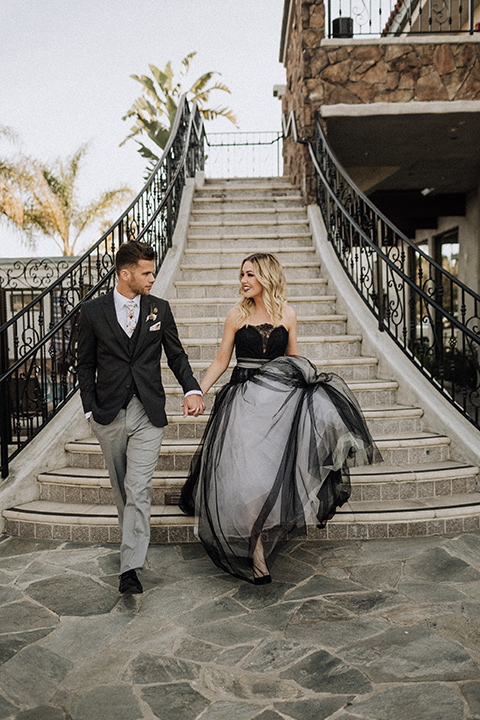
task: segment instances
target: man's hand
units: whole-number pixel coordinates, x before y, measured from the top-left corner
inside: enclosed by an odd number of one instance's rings
[[[197,417],[204,412],[206,407],[204,403],[201,395],[193,394],[185,397],[181,406],[183,407],[184,411],[183,417],[192,416]]]

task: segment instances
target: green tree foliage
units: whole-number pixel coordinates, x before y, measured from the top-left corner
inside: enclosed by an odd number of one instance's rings
[[[206,120],[224,116],[237,127],[237,121],[231,110],[226,107],[211,108],[207,106],[213,91],[231,92],[227,86],[219,82],[211,84],[213,76],[220,74],[215,72],[205,73],[186,90],[186,78],[196,52],[192,52],[182,60],[182,69],[177,80],[172,69],[171,61],[167,63],[163,72],[153,65],[148,65],[153,76],[130,76],[142,85],[143,93],[134,103],[122,119],[126,120],[135,119],[129,134],[121,144],[140,135],[144,135],[160,149],[164,149],[173,126],[180,96],[185,92],[189,101],[198,103],[200,112]],[[142,156],[151,161],[157,162],[159,158],[156,151],[136,140],[139,146],[138,150]]]
[[[29,180],[30,174],[27,168],[27,164],[23,157],[9,159],[0,155],[0,215],[7,219],[17,227],[22,227],[24,219],[24,208],[22,196],[22,192],[25,185]],[[11,144],[16,145],[19,141],[18,137],[11,128],[3,126],[0,129],[0,136],[8,140]]]
[[[126,186],[103,192],[96,198],[85,204],[80,203],[78,196],[78,178],[82,161],[87,152],[87,146],[83,145],[72,155],[65,159],[59,158],[49,165],[20,154],[12,160],[0,159],[0,214],[10,224],[23,231],[23,239],[34,249],[39,232],[53,239],[65,256],[73,256],[80,236],[87,228],[97,223],[106,223],[112,210],[132,197],[132,191]],[[7,134],[3,128],[3,135]]]

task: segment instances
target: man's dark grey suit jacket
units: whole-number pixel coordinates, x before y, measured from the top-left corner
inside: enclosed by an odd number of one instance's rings
[[[117,320],[112,290],[105,295],[85,303],[81,311],[79,330],[77,370],[84,412],[92,411],[95,422],[105,425],[113,421],[134,386],[152,424],[160,428],[167,424],[165,409],[165,392],[162,384],[160,362],[163,346],[168,363],[184,392],[201,389],[195,379],[186,354],[179,339],[175,322],[168,301],[154,296],[141,296],[138,333],[134,347]]]

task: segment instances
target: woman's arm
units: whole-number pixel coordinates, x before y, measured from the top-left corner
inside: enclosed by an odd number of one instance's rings
[[[229,365],[233,350],[234,345],[235,333],[239,326],[238,321],[238,312],[237,308],[233,308],[228,314],[225,321],[223,335],[217,355],[206,371],[204,376],[200,383],[201,390],[205,394],[225,371]]]
[[[284,324],[289,334],[289,337],[285,354],[290,355],[298,356],[299,354],[297,339],[297,318],[296,313],[293,307],[286,305],[284,309],[284,319],[283,317]]]

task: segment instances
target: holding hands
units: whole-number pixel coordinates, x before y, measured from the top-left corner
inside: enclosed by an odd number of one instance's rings
[[[202,414],[206,408],[205,404],[201,395],[196,394],[192,394],[185,397],[181,405],[184,411],[183,413],[183,417],[192,416],[197,417]]]

